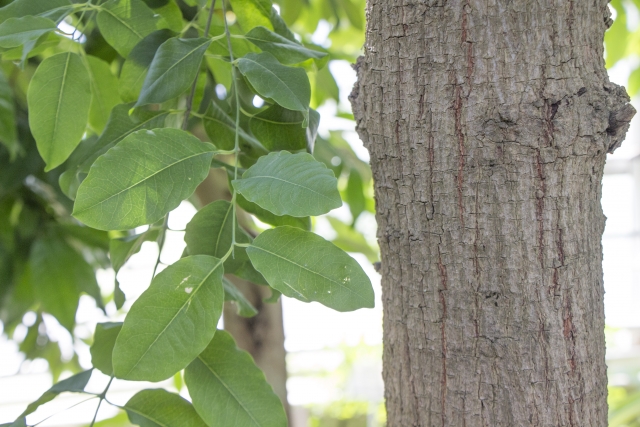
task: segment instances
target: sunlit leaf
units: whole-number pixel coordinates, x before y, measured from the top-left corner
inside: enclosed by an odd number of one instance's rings
[[[185,370],[185,380],[195,408],[209,426],[240,427],[287,427],[287,419],[281,403],[266,380],[264,374],[254,363],[250,355],[244,351],[237,348],[232,337],[226,331],[218,331],[209,345]]]
[[[223,268],[221,259],[200,255],[183,258],[167,268],[155,277],[150,286],[133,305],[126,318],[113,352],[113,362],[115,374],[119,378],[131,380],[161,381],[170,377],[188,365],[210,342],[216,331],[216,326],[221,315],[224,298],[222,282]]]
[[[321,215],[341,206],[342,202],[337,187],[337,181],[332,171],[316,160],[309,153],[302,153],[292,154],[286,151],[280,151],[260,158],[257,163],[246,171],[240,179],[232,181],[234,188],[248,200],[277,215],[289,215],[299,217]]]
[[[316,301],[338,311],[352,311],[361,308],[372,308],[374,304],[374,293],[369,278],[356,261],[340,249],[316,234],[289,227],[279,227],[266,231],[259,235],[246,251],[256,269],[266,278],[270,285],[287,296],[306,302]]]
[[[139,131],[129,135],[95,162],[88,175],[79,188],[74,208],[73,215],[86,224],[94,228],[106,230],[127,230],[141,225],[154,223],[163,217],[193,193],[198,184],[204,180],[207,175],[214,149],[210,144],[202,142],[186,132],[176,129],[160,129]]]
[[[206,425],[196,412],[193,407],[187,400],[176,394],[168,392],[162,389],[150,389],[140,391],[127,402],[124,407],[131,422],[142,427],[206,427]]]
[[[126,58],[134,47],[146,36],[156,30],[159,19],[151,9],[141,0],[110,0],[101,6],[100,11],[97,16],[97,23],[106,41],[122,56]]]
[[[270,29],[272,29],[270,18],[272,8],[272,4],[271,0],[230,0],[233,10],[240,25],[244,31],[248,31],[252,28],[259,26],[264,26]]]
[[[39,66],[30,83],[28,90],[29,122],[31,130],[36,140],[39,152],[47,164],[46,170],[53,169],[65,161],[76,147],[85,131],[91,99],[91,91],[90,76],[81,59],[77,54],[68,52],[52,56],[44,60]]]

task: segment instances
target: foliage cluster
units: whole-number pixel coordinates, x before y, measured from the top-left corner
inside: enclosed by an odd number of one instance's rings
[[[117,281],[112,295],[103,300],[94,270],[107,267],[118,271],[146,240],[163,244],[169,212],[190,197],[212,168],[226,169],[231,200],[220,200],[202,208],[186,228],[184,257],[155,276],[150,286],[131,307],[124,322],[98,324],[91,349],[93,368],[112,377],[137,381],[162,381],[182,370],[193,404],[163,389],[142,390],[123,407],[131,422],[139,425],[282,426],[287,422],[280,402],[248,354],[239,350],[228,333],[216,330],[224,300],[236,300],[241,313],[250,316],[256,312],[225,275],[232,274],[272,288],[275,301],[280,293],[305,302],[316,301],[342,312],[373,306],[373,290],[359,264],[337,246],[353,251],[359,239],[346,237],[354,225],[331,222],[343,237],[333,244],[310,231],[311,218],[343,205],[336,175],[344,177],[343,192],[355,220],[369,205],[363,191],[371,175],[337,134],[332,144],[316,137],[320,116],[312,107],[338,95],[335,82],[327,69],[328,51],[310,42],[309,36],[323,16],[335,23],[346,17],[354,28],[364,23],[356,0],[339,3],[282,1],[280,14],[269,0],[56,0],[16,0],[0,7],[0,98],[0,164],[0,263],[1,319],[9,335],[28,310],[38,313],[20,347],[29,358],[46,357],[56,377],[63,369],[79,370],[77,360],[63,361],[57,344],[48,340],[43,316],[51,315],[72,334],[81,293],[91,296],[102,309],[112,300],[119,310],[126,301]],[[26,417],[61,392],[84,392],[91,369],[59,382],[29,407],[11,426],[26,425]],[[257,227],[240,228],[236,219],[240,210],[273,227],[261,233]],[[353,52],[331,51],[333,58],[349,58]],[[302,28],[303,38],[293,34],[286,22]],[[107,390],[95,397],[104,402]]]

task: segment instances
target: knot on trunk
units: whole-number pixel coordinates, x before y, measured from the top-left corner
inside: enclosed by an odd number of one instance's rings
[[[621,144],[625,137],[630,125],[630,122],[637,110],[629,103],[630,99],[624,87],[609,83],[604,83],[604,90],[608,93],[609,113],[608,127],[606,131],[610,138],[607,151],[609,153],[613,153]]]

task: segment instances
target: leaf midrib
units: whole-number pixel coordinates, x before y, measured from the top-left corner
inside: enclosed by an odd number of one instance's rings
[[[54,141],[56,141],[56,136],[58,129],[58,119],[65,86],[71,55],[71,52],[67,52],[67,57],[64,70],[63,75],[62,81],[60,87],[58,100],[56,108],[56,113],[54,119],[54,127],[52,131],[52,136],[51,143],[49,149],[49,160],[51,161],[52,154],[54,150]]]
[[[200,354],[198,358],[209,370],[218,380],[232,396],[238,403],[251,419],[256,426],[260,427],[260,425],[253,415],[241,401],[231,389],[214,370],[202,357]]]
[[[29,37],[29,40],[32,40],[32,38],[28,36],[33,33],[34,34],[38,34],[38,37],[35,37],[35,39],[39,38],[43,34],[54,30],[54,28],[40,28],[38,29],[33,29],[5,35],[0,35],[0,44],[4,40],[21,35],[25,35]],[[19,44],[7,47],[16,47],[21,45],[21,42]]]
[[[184,303],[154,340],[148,347],[146,351],[142,354],[138,360],[131,369],[127,372],[126,377],[134,370],[169,327],[177,317],[183,310],[185,306],[189,306],[192,299],[197,294],[199,290],[202,286],[219,266],[222,264],[222,260],[218,258],[218,262],[192,292],[189,297]]]
[[[330,201],[333,201],[333,199],[309,187],[303,185],[297,184],[291,181],[288,181],[284,179],[273,176],[263,175],[257,175],[255,176],[251,176],[246,178],[242,178],[242,180],[238,180],[239,182],[246,181],[250,181],[251,179],[255,179],[264,178],[277,180],[289,184],[303,188],[319,195]]]
[[[118,196],[124,192],[128,191],[142,183],[150,179],[171,167],[175,165],[188,160],[195,157],[202,155],[213,153],[213,151],[207,151],[203,152],[200,152],[190,156],[181,159],[177,161],[166,166],[141,180],[131,185],[108,197],[90,206],[78,211],[74,212],[75,215],[78,215],[106,202],[111,199]]]
[[[280,82],[293,97],[297,102],[300,106],[294,111],[305,111],[306,109],[301,100],[297,96],[281,78],[273,71],[265,66],[254,60],[250,59],[246,57],[244,57],[239,60],[244,61],[250,62],[254,64],[267,72],[273,76],[276,80]]]

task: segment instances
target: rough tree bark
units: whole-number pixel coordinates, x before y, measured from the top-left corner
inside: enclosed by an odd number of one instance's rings
[[[603,35],[611,21],[606,0],[367,0],[368,23],[365,56],[357,62],[358,81],[351,96],[359,134],[370,152],[374,178],[381,253],[384,314],[384,373],[389,426],[546,426],[602,427],[607,425],[606,383],[601,236],[606,222],[600,204],[602,175],[606,154],[620,146],[634,112],[624,89],[609,82],[603,59]]]

